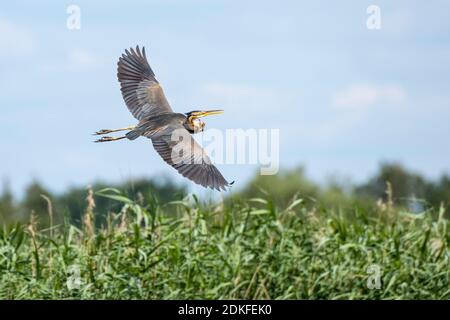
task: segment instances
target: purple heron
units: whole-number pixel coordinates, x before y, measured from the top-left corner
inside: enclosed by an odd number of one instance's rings
[[[105,135],[113,132],[128,131],[124,136],[116,137],[105,136],[94,142],[106,142],[124,139],[134,140],[139,137],[143,136],[151,139],[155,150],[159,153],[163,160],[177,170],[180,174],[198,184],[213,189],[224,190],[233,184],[228,182],[211,162],[209,157],[200,145],[190,135],[204,130],[205,124],[200,118],[210,115],[223,113],[223,110],[193,111],[183,114],[174,112],[169,104],[159,83],[147,60],[144,46],[141,51],[138,45],[135,49],[126,50],[119,59],[117,75],[123,98],[129,110],[138,121],[137,125],[119,129],[105,129],[98,131],[94,135]]]

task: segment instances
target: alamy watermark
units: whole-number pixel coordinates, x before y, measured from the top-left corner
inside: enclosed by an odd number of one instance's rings
[[[214,164],[257,164],[261,166],[260,171],[260,175],[273,175],[277,173],[279,169],[279,143],[280,138],[279,129],[227,129],[224,135],[223,131],[216,129],[209,129],[204,131],[197,140],[201,140],[199,144],[203,146],[203,153],[201,148],[193,139],[190,133],[184,129],[173,130],[171,137],[172,148],[171,159],[174,164],[182,163],[185,164],[199,164],[207,162],[209,159],[204,155],[209,155],[214,158]]]
[[[79,6],[77,5],[72,4],[67,7],[66,12],[69,15],[66,20],[66,25],[67,29],[72,30],[80,30],[81,28],[81,10]]]
[[[367,7],[366,12],[369,15],[366,21],[366,25],[369,30],[377,30],[381,29],[381,10],[379,6],[375,5],[371,5]]]
[[[68,290],[79,290],[82,284],[80,270],[79,266],[76,265],[72,265],[68,267],[67,272],[67,278],[66,283]]]
[[[367,280],[367,287],[371,290],[377,289],[381,289],[381,267],[376,264],[372,264],[367,267],[366,271],[369,276]]]

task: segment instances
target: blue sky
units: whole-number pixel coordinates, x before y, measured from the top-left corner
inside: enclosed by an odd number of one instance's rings
[[[174,110],[182,112],[209,106],[225,108],[225,115],[208,118],[207,126],[224,130],[228,128],[280,128],[280,162],[283,167],[306,165],[308,176],[321,181],[334,174],[359,182],[374,173],[382,160],[395,160],[432,178],[450,170],[450,19],[450,1],[309,1],[251,1],[162,0],[158,1],[25,1],[4,2],[0,6],[0,133],[2,137],[0,177],[8,180],[18,195],[31,180],[38,179],[57,192],[71,185],[85,185],[98,179],[114,182],[122,182],[132,177],[170,176],[178,182],[191,185],[163,162],[146,139],[98,145],[92,143],[91,133],[99,129],[134,124],[134,120],[123,103],[116,77],[116,62],[124,49],[137,44],[146,46],[150,62]],[[237,180],[236,189],[243,185],[258,167],[249,165],[221,165],[220,169],[229,180]],[[367,8],[372,3],[381,8],[381,30],[370,30],[366,28]],[[81,8],[81,30],[66,29],[67,8],[72,3]],[[192,192],[202,191],[200,187],[191,187]]]

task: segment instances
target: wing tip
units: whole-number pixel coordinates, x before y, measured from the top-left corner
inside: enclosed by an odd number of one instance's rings
[[[136,56],[141,58],[145,58],[146,56],[145,50],[145,46],[142,46],[136,45],[135,49],[134,47],[127,48],[125,49],[125,53],[122,54],[122,57],[125,58],[128,56]]]
[[[235,183],[234,179],[233,181],[229,183],[227,181],[225,184],[213,186],[210,186],[211,189],[219,191],[229,191],[229,190],[233,185]]]

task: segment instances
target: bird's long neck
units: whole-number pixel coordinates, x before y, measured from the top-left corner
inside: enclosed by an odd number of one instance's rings
[[[185,125],[185,127],[190,134],[194,134],[195,132],[195,130]]]

